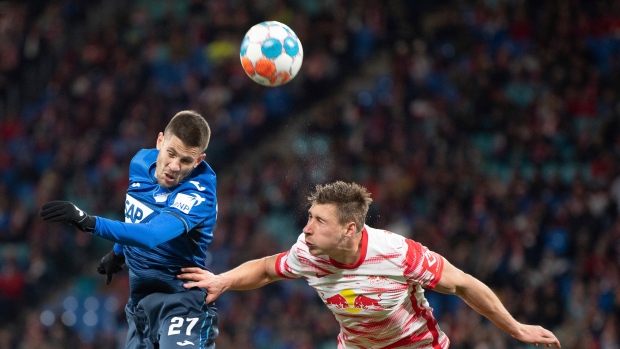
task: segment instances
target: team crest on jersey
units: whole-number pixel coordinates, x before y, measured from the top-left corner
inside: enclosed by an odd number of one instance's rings
[[[193,207],[201,204],[206,199],[202,197],[196,193],[192,193],[191,195],[180,193],[175,197],[175,200],[171,206],[172,207],[176,208],[185,213],[188,214]]]
[[[164,202],[166,201],[171,192],[164,188],[160,186],[158,186],[156,190],[153,193],[153,197],[155,201],[159,203]]]
[[[388,280],[385,276],[370,276],[369,275],[368,280],[371,286],[376,287],[380,287],[385,285]]]
[[[153,210],[136,199],[130,195],[126,195],[125,210],[125,222],[130,223],[139,223],[154,212]]]

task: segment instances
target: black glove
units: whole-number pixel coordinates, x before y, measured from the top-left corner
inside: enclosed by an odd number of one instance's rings
[[[39,213],[42,219],[51,221],[52,222],[60,222],[65,221],[79,229],[85,232],[91,232],[94,230],[96,221],[94,217],[87,214],[72,203],[68,201],[50,201],[42,206],[41,210]]]
[[[97,268],[97,273],[106,275],[105,284],[109,285],[112,279],[114,274],[122,270],[123,266],[125,263],[125,256],[115,254],[113,250],[112,250],[101,259],[98,267]]]

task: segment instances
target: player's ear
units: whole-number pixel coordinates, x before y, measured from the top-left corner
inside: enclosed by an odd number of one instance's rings
[[[206,153],[205,155],[204,153],[200,155],[197,159],[194,165],[194,169],[195,168],[205,159],[206,155]]]
[[[352,237],[356,234],[357,231],[357,227],[355,222],[350,222],[345,225],[346,226],[346,230],[345,235]]]
[[[156,149],[159,150],[161,150],[161,146],[162,146],[164,140],[164,136],[163,132],[159,132],[157,139],[156,145]]]

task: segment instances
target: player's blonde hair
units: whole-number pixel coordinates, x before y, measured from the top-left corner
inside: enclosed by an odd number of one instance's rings
[[[355,183],[348,183],[341,181],[337,181],[323,185],[316,185],[315,190],[308,198],[309,204],[333,204],[336,206],[338,219],[340,224],[345,224],[352,221],[356,224],[357,232],[361,232],[364,226],[367,213],[371,202],[372,202],[371,195],[366,188]]]
[[[191,110],[185,110],[177,113],[169,122],[164,131],[164,135],[167,137],[173,135],[177,137],[186,145],[190,147],[199,147],[203,153],[207,148],[210,140],[211,132],[210,128],[207,122],[198,112]]]

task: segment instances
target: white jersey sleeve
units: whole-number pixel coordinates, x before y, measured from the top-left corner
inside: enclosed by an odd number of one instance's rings
[[[303,238],[303,234],[301,234],[296,242],[289,251],[280,253],[277,258],[275,268],[278,275],[284,278],[293,279],[301,277],[303,274],[303,267],[298,256],[298,252],[301,248],[302,251],[306,246]]]
[[[405,239],[408,247],[405,262],[404,275],[409,284],[419,284],[423,287],[429,289],[434,288],[441,278],[444,262],[442,257],[419,243],[409,239]]]

